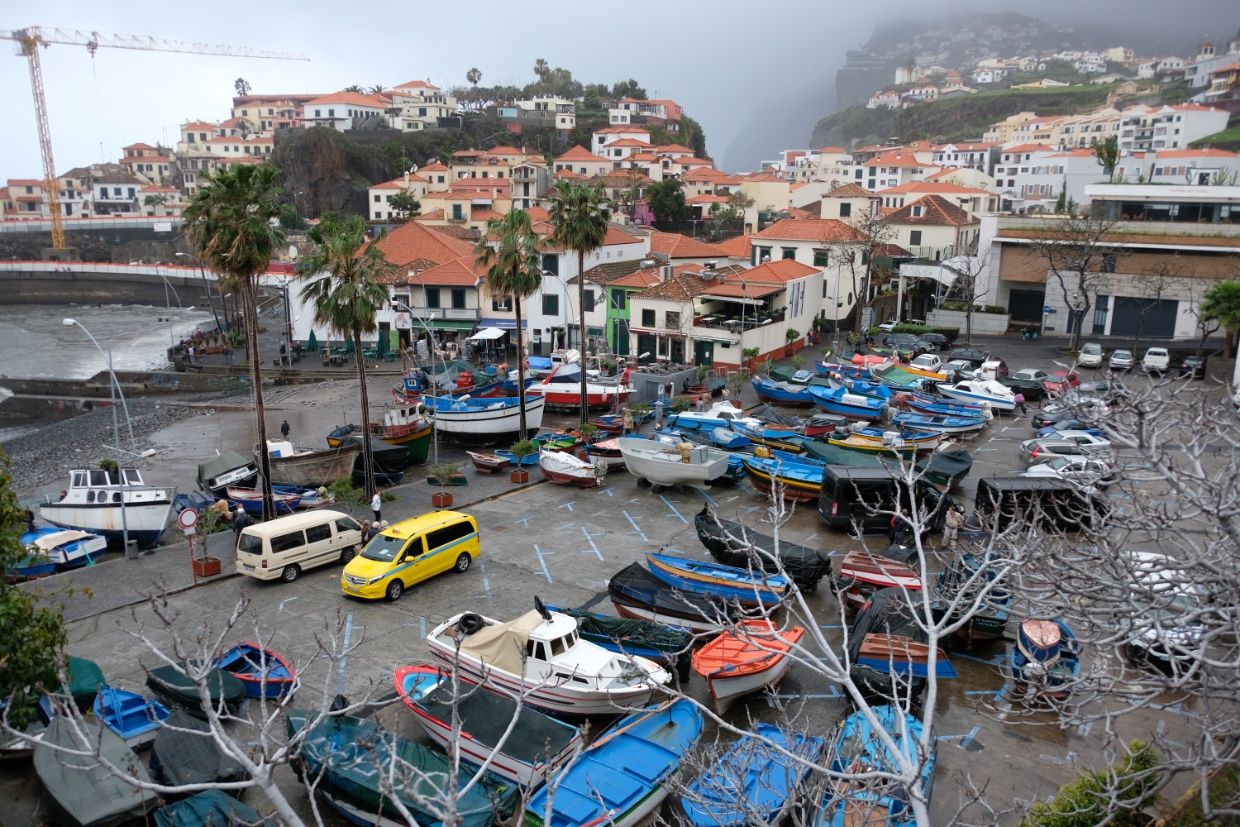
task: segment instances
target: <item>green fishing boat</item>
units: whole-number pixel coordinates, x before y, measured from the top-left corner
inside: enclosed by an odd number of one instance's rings
[[[150,671],[146,684],[161,700],[181,708],[195,717],[204,718],[198,686],[175,666],[164,666]],[[208,673],[206,680],[210,701],[217,709],[221,700],[230,712],[235,712],[245,698],[245,684],[231,673],[216,669]]]

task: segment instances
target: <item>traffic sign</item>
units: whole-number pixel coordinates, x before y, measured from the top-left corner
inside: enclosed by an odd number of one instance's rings
[[[199,517],[199,512],[193,508],[185,508],[178,514],[177,519],[179,525],[183,532],[188,535],[195,533],[195,527]]]

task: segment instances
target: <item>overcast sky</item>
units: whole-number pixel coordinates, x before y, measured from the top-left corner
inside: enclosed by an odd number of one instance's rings
[[[844,50],[865,42],[876,22],[927,7],[907,0],[849,3],[814,0],[672,2],[627,7],[567,0],[475,1],[465,5],[375,1],[363,4],[302,0],[297,3],[222,0],[194,7],[143,0],[54,0],[41,4],[5,4],[0,30],[35,25],[141,35],[305,54],[308,63],[100,49],[93,59],[80,47],[54,45],[41,53],[57,170],[119,157],[120,146],[137,141],[175,143],[183,120],[227,118],[236,77],[246,77],[255,92],[330,92],[349,84],[390,85],[425,77],[444,87],[461,83],[471,65],[483,70],[483,83],[528,83],[537,57],[567,68],[582,82],[611,82],[633,76],[654,96],[674,98],[705,126],[709,152],[728,169],[746,168],[786,147],[803,146],[815,121],[829,106],[836,68],[843,64]],[[1044,0],[1032,6],[1015,0],[988,0],[977,7],[1027,11],[1057,23],[1093,25],[1113,20],[1119,35],[1131,25],[1192,40],[1204,34],[1226,38],[1240,25],[1237,0],[1096,0]],[[8,128],[0,147],[0,179],[42,176],[26,62],[11,56],[0,61],[0,108]],[[752,128],[754,117],[765,122],[762,130]]]

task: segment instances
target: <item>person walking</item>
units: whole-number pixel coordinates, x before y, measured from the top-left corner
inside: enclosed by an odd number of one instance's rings
[[[195,353],[193,345],[187,345],[185,350],[186,356],[186,363],[191,366],[195,365],[194,364],[194,353]]]
[[[240,504],[236,508],[232,518],[232,526],[235,537],[234,547],[239,543],[239,539],[242,532],[248,526],[253,524],[253,520]]]
[[[1022,416],[1027,415],[1026,400],[1023,394],[1018,389],[1013,396],[1014,405],[1019,409]]]
[[[634,425],[634,421],[631,412],[627,409],[625,409],[622,419],[623,436],[627,436],[633,431]]]
[[[376,491],[371,500],[371,509],[373,513],[374,523],[381,523],[381,499],[380,494]]]
[[[280,432],[284,440],[287,441],[289,436],[290,430],[289,424],[286,419],[282,421],[280,428]]]
[[[959,531],[965,521],[964,515],[961,509],[957,505],[952,505],[945,516],[944,521],[943,535],[944,541],[944,549],[949,550],[953,550],[958,539]]]

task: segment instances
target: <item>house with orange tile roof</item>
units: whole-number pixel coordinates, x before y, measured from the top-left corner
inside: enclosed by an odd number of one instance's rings
[[[782,219],[751,236],[751,263],[757,266],[765,263],[792,260],[821,272],[821,291],[815,301],[822,306],[814,313],[830,320],[846,318],[854,305],[858,288],[854,281],[864,254],[863,237],[853,225],[840,219],[811,218],[807,219]]]
[[[384,96],[344,91],[340,91],[312,99],[302,105],[302,120],[307,127],[323,126],[340,131],[347,131],[358,127],[367,122],[376,122],[389,123],[388,110],[393,107],[393,102]]]
[[[426,180],[428,193],[447,190],[451,182],[451,171],[448,166],[437,160],[433,159],[425,165],[419,168],[415,167],[414,171]]]
[[[246,122],[249,133],[268,135],[285,128],[298,128],[304,125],[302,121],[302,108],[306,102],[321,97],[323,93],[279,93],[275,94],[254,94],[233,97],[231,114],[233,119]]]
[[[854,183],[838,185],[822,193],[820,197],[817,217],[825,219],[836,219],[846,222],[854,222],[876,214],[879,200],[875,194]]]
[[[891,242],[909,251],[915,256],[936,261],[972,252],[977,241],[980,224],[979,219],[939,194],[925,194],[884,217],[882,222],[892,230]]]
[[[367,205],[370,220],[378,222],[401,221],[403,217],[394,211],[390,204],[392,196],[403,191],[411,194],[420,201],[427,196],[427,180],[415,172],[408,172],[403,175],[389,181],[373,185],[368,188]]]
[[[824,147],[817,150],[809,150],[803,155],[797,158],[791,170],[793,180],[800,182],[822,182],[830,184],[848,183],[855,180],[853,173],[854,160],[852,155],[841,147]]]
[[[921,180],[941,169],[928,160],[929,152],[920,153],[909,150],[902,149],[879,154],[862,164],[864,179],[856,182],[874,191],[900,185],[909,181]]]
[[[622,98],[608,110],[609,125],[614,126],[641,125],[646,124],[666,126],[669,132],[677,132],[683,114],[682,109],[675,101],[667,99],[646,99]]]
[[[997,211],[999,207],[999,197],[995,192],[984,189],[967,187],[940,180],[912,181],[902,185],[878,191],[875,195],[881,200],[881,206],[885,208],[901,208],[929,195],[935,195],[963,209],[971,215]]]
[[[570,172],[587,178],[607,173],[616,168],[612,161],[594,154],[580,145],[576,145],[555,157],[552,162],[552,173]]]
[[[606,145],[621,140],[631,140],[649,144],[651,135],[649,130],[640,126],[621,125],[614,123],[596,130],[592,135],[590,148],[593,153],[602,157],[612,157],[603,151]]]
[[[396,112],[392,116],[392,126],[404,132],[424,131],[455,123],[460,108],[456,99],[428,80],[412,80],[394,87],[390,91],[390,107]]]

